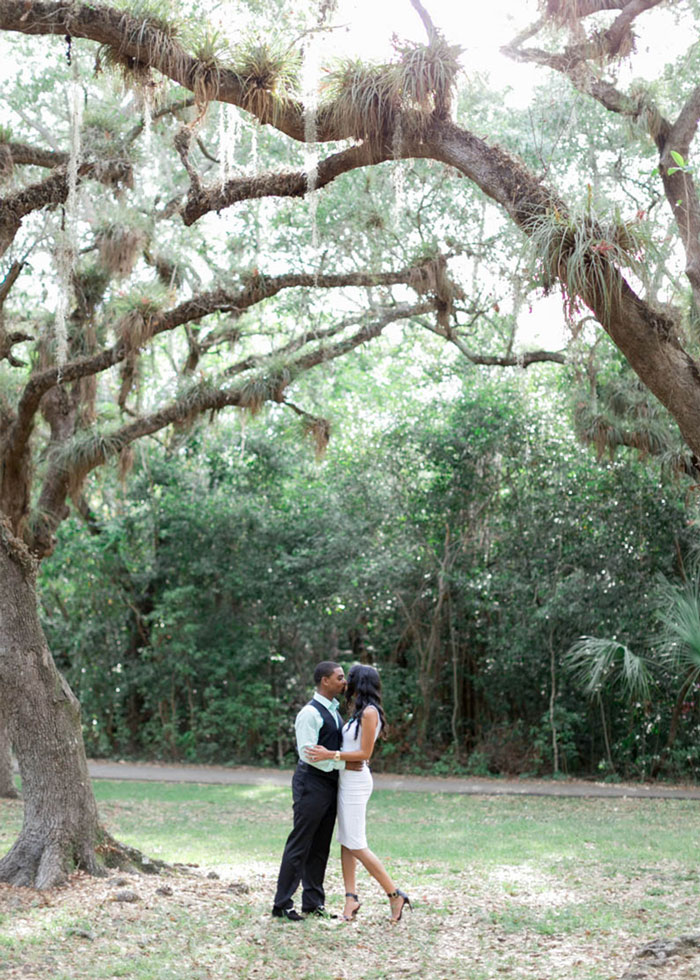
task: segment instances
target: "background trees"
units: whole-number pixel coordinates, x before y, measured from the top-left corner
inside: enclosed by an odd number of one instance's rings
[[[45,564],[42,606],[52,647],[82,702],[89,753],[214,761],[288,763],[292,760],[291,722],[306,693],[309,664],[325,656],[370,661],[382,667],[393,726],[380,763],[390,768],[438,764],[442,771],[590,773],[647,777],[655,766],[667,774],[694,773],[697,706],[686,697],[679,751],[659,762],[670,731],[679,671],[664,671],[648,696],[608,687],[591,700],[563,655],[579,636],[619,637],[641,657],[650,658],[661,634],[656,614],[660,574],[678,580],[678,557],[692,542],[683,487],[650,462],[640,463],[624,448],[614,461],[577,448],[565,411],[567,396],[552,369],[550,379],[470,373],[448,396],[435,394],[446,374],[438,367],[416,388],[420,401],[406,402],[396,381],[411,364],[395,351],[393,373],[379,385],[368,375],[358,413],[326,392],[326,405],[343,413],[343,423],[322,462],[316,462],[280,416],[196,430],[184,443],[143,455],[126,490],[104,481],[95,501],[111,515],[94,535],[76,518],[61,530],[61,549]],[[321,385],[329,390],[345,380],[340,368]]]

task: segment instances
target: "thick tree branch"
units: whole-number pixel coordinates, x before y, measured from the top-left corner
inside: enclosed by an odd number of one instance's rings
[[[4,326],[3,309],[6,300],[12,288],[24,267],[24,262],[14,262],[0,286],[0,361],[7,359],[10,365],[14,367],[22,367],[26,365],[12,354],[12,348],[17,344],[35,339],[31,335],[16,331],[7,333]]]
[[[0,283],[0,312],[8,296],[10,291],[15,283],[21,272],[24,267],[24,263],[20,262],[14,262],[11,267],[2,283]]]
[[[609,29],[604,34],[608,56],[615,56],[619,51],[626,35],[634,21],[640,14],[661,4],[666,0],[630,0],[624,7]]]
[[[239,177],[231,179],[224,184],[206,188],[202,187],[198,180],[191,185],[187,200],[180,210],[185,225],[191,225],[204,215],[213,211],[217,212],[240,201],[270,196],[283,197],[301,197],[307,193],[309,178],[305,171],[272,173],[249,177]],[[378,146],[374,143],[367,142],[332,155],[318,163],[315,189],[326,186],[340,175],[355,169],[385,161],[392,157],[391,149]]]
[[[144,65],[153,67],[192,90],[197,89],[200,98],[234,102],[298,141],[306,138],[302,105],[294,99],[282,104],[269,93],[247,91],[234,73],[223,70],[215,76],[152,25],[120,11],[77,3],[59,3],[48,0],[32,0],[29,9],[23,0],[0,0],[0,28],[34,34],[73,34],[111,45]],[[682,348],[673,321],[651,308],[635,294],[612,263],[605,267],[605,289],[588,280],[570,286],[564,262],[555,270],[562,283],[589,306],[638,375],[676,419],[687,442],[695,452],[700,453],[700,368]],[[423,119],[419,134],[405,126],[400,155],[435,159],[453,167],[476,183],[490,199],[501,205],[516,224],[527,233],[554,211],[567,214],[566,206],[530,172],[508,154],[434,114]],[[318,113],[316,135],[318,141],[368,135],[344,130],[357,124],[326,108]],[[623,13],[628,26],[641,11],[656,5],[654,0],[640,0],[626,5]],[[591,256],[600,266],[601,256]],[[86,371],[94,373],[95,361]],[[386,136],[374,133],[376,141]],[[610,305],[610,290],[616,298]],[[410,112],[402,116],[409,122]],[[57,382],[54,374],[49,386]]]
[[[567,47],[563,54],[554,54],[535,48],[524,49],[518,45],[523,35],[501,50],[515,60],[540,64],[565,75],[578,90],[596,99],[609,111],[636,119],[645,118],[649,132],[659,151],[659,170],[667,201],[674,215],[686,256],[686,274],[694,294],[696,304],[700,307],[700,202],[693,174],[687,170],[677,169],[671,154],[672,149],[686,157],[700,119],[700,86],[696,86],[686,101],[673,125],[661,113],[656,105],[646,96],[632,98],[619,91],[613,84],[599,78],[586,61],[591,54],[586,45]],[[659,0],[630,0],[605,36],[606,50],[611,54],[622,33],[641,12],[658,5]]]
[[[670,131],[669,140],[675,150],[685,157],[687,157],[691,143],[695,136],[700,118],[700,85],[695,87],[686,101]]]
[[[32,0],[29,5],[23,0],[0,0],[0,30],[20,32],[31,35],[50,35],[82,37],[114,48],[140,66],[153,68],[185,88],[197,93],[199,98],[229,102],[257,115],[261,122],[273,124],[295,140],[304,141],[305,133],[303,106],[291,99],[283,106],[266,89],[246,90],[236,73],[224,68],[215,72],[190,54],[147,19],[135,17],[124,11],[105,6],[59,0]],[[341,139],[353,134],[336,131],[319,120],[318,135],[320,140]]]
[[[68,154],[36,147],[27,144],[10,141],[4,144],[10,155],[13,165],[32,165],[52,169],[66,163],[68,159]]]
[[[29,214],[50,205],[64,203],[68,195],[68,179],[66,166],[60,166],[47,178],[0,199],[0,255],[4,254],[19,230],[23,219]],[[132,178],[131,164],[125,160],[114,160],[102,162],[85,162],[78,167],[78,181],[91,178],[110,185],[131,184]]]

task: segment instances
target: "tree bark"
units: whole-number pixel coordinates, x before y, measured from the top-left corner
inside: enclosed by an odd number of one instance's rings
[[[15,786],[13,775],[11,753],[11,745],[5,721],[0,713],[0,798],[17,798],[19,795]]]
[[[0,529],[0,705],[19,764],[25,803],[23,827],[16,842],[0,863],[0,880],[11,884],[47,888],[63,882],[69,872],[79,867],[93,873],[99,872],[95,851],[99,830],[97,809],[88,775],[77,700],[53,662],[38,619],[34,562],[20,542],[9,533],[5,523]]]

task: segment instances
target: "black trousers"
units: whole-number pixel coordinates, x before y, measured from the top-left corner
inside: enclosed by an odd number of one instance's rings
[[[287,909],[293,906],[293,896],[301,880],[302,886],[302,911],[309,911],[325,904],[325,895],[323,884],[337,810],[338,773],[324,774],[311,767],[299,766],[294,774],[292,783],[294,825],[286,843],[281,863],[274,903],[274,908]]]

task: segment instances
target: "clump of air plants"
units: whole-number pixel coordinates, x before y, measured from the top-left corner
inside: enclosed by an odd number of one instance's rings
[[[193,39],[193,54],[196,60],[195,66],[191,75],[191,84],[196,104],[200,109],[200,119],[204,114],[209,103],[217,99],[220,91],[221,77],[225,64],[230,60],[231,54],[229,43],[222,33],[211,29],[208,24],[203,32]]]
[[[445,330],[449,327],[450,318],[454,311],[454,305],[455,299],[463,299],[465,294],[461,288],[451,280],[448,274],[446,259],[442,254],[428,256],[414,266],[411,270],[408,285],[420,295],[428,295],[433,296],[436,306],[438,324]]]
[[[117,341],[123,345],[125,354],[120,367],[120,387],[117,400],[119,407],[123,410],[130,394],[138,385],[140,378],[139,370],[140,362],[139,352],[152,337],[158,323],[158,318],[162,309],[164,296],[160,289],[155,292],[137,291],[125,297],[121,297],[113,304],[111,312],[117,316],[114,326]]]
[[[589,208],[582,214],[564,212],[554,208],[531,220],[526,229],[530,238],[534,274],[540,277],[546,291],[557,280],[561,281],[565,304],[565,311],[570,321],[578,310],[580,300],[595,311],[604,326],[608,323],[612,313],[621,301],[623,279],[619,269],[626,268],[636,274],[641,273],[643,257],[650,244],[639,221],[622,222],[618,216],[598,217]]]
[[[658,138],[664,123],[663,118],[656,104],[654,87],[645,82],[636,82],[630,87],[629,98],[633,106],[633,111],[624,117],[629,127],[631,134],[637,136],[640,129],[644,136],[650,135],[654,139]]]
[[[96,107],[90,107],[85,111],[83,119],[83,131],[84,137],[91,147],[97,142],[103,147],[113,149],[120,144],[125,131],[126,116],[121,110],[117,111],[103,105]]]
[[[95,74],[99,74],[105,70],[111,71],[119,76],[125,89],[140,89],[151,84],[151,71],[147,63],[141,62],[117,48],[107,45],[101,45],[98,49],[95,62]]]
[[[154,318],[148,314],[138,309],[133,310],[121,317],[116,325],[116,331],[120,340],[131,350],[138,350],[146,344],[153,334],[154,325]]]
[[[152,113],[161,86],[154,76],[152,68],[164,69],[181,74],[190,57],[176,40],[179,30],[179,24],[169,19],[171,11],[168,4],[148,2],[131,5],[129,11],[125,11],[119,26],[124,42],[120,48],[102,44],[98,49],[95,62],[95,75],[106,69],[115,73],[120,77],[125,90],[133,90],[136,99],[138,110],[143,112],[143,124],[147,144],[150,138]]]
[[[117,398],[117,403],[122,412],[126,407],[126,402],[133,389],[137,387],[140,379],[139,368],[139,357],[137,353],[132,350],[130,350],[122,362],[120,368],[120,386]]]
[[[251,37],[236,50],[230,66],[244,92],[243,108],[249,111],[258,118],[264,115],[270,116],[273,122],[280,111],[286,108],[293,95],[298,89],[300,81],[300,60],[297,52],[282,48],[278,43]]]
[[[172,15],[172,7],[168,2],[130,0],[128,9],[124,11],[119,27],[119,32],[124,41],[124,45],[136,50],[134,56],[127,56],[124,52],[104,44],[99,48],[95,67],[97,73],[104,67],[112,68],[123,74],[125,84],[130,87],[143,81],[142,71],[146,71],[153,65],[160,65],[164,60],[176,73],[185,64],[188,56],[176,40],[181,31],[181,25]]]
[[[181,388],[177,397],[177,403],[179,411],[179,417],[173,424],[173,429],[178,433],[184,434],[190,431],[196,420],[204,411],[208,411],[211,421],[226,406],[223,394],[212,379],[205,377],[201,377],[196,380],[188,380]],[[215,404],[218,395],[222,395],[220,404]]]
[[[342,62],[332,71],[327,74],[323,83],[323,117],[328,120],[334,131],[366,140],[383,137],[393,130],[395,118],[401,107],[400,88],[392,65],[372,65],[356,59]]]
[[[607,453],[611,459],[621,446],[635,449],[643,459],[649,456],[660,456],[669,449],[670,429],[659,408],[636,380],[631,382],[624,377],[607,384],[597,385],[592,399],[583,396],[579,401],[574,412],[574,423],[577,436],[585,444],[594,446],[599,460]]]
[[[91,264],[74,269],[73,278],[73,289],[76,300],[76,315],[82,321],[92,318],[98,305],[102,302],[111,278],[109,273],[103,265]]]
[[[185,269],[182,264],[172,259],[161,253],[146,251],[144,257],[147,263],[155,269],[159,283],[171,293],[183,285],[185,278]]]
[[[315,448],[315,457],[318,462],[324,458],[330,440],[331,432],[331,423],[326,419],[305,414],[302,420],[302,425],[305,436],[309,437],[313,441]]]
[[[137,352],[152,337],[165,301],[165,294],[161,287],[150,291],[145,290],[135,291],[126,296],[117,298],[111,306],[110,313],[117,339],[125,345],[128,351]]]
[[[608,32],[604,30],[593,31],[589,38],[591,53],[590,57],[603,66],[614,59],[627,57],[635,51],[635,36],[630,26],[627,26],[617,39],[613,48]]]
[[[147,236],[143,229],[113,224],[109,224],[99,230],[96,236],[96,243],[101,263],[114,276],[119,279],[127,278],[133,270],[135,264],[145,245]]]
[[[286,368],[280,367],[279,369],[264,375],[258,375],[250,378],[244,382],[240,390],[238,404],[253,416],[257,415],[267,401],[282,401],[284,392],[291,380],[291,376]]]
[[[458,59],[461,49],[448,44],[439,34],[428,45],[408,44],[397,48],[398,60],[388,64],[370,64],[357,60],[345,61],[327,75],[324,84],[324,116],[338,132],[363,139],[394,139],[399,113],[412,112],[412,126],[421,130],[434,113],[439,119],[449,116],[453,86],[460,68]],[[401,125],[408,126],[408,118],[403,118]]]
[[[417,108],[425,112],[434,113],[440,118],[447,118],[450,112],[451,98],[457,76],[461,68],[459,58],[462,50],[459,46],[451,45],[438,33],[428,45],[414,44],[406,44],[399,49],[400,60],[396,68],[401,94],[402,103],[407,107]]]
[[[68,479],[68,493],[75,502],[79,497],[85,480],[90,471],[119,453],[123,447],[122,440],[117,436],[84,429],[77,432],[69,443],[57,450],[54,458],[56,463],[65,473]]]

